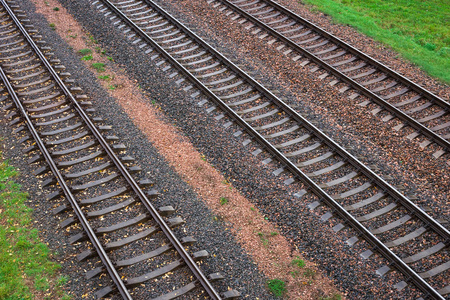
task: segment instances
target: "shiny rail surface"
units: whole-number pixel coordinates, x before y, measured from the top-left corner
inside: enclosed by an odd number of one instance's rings
[[[0,86],[2,110],[12,112],[7,115],[15,133],[23,136],[21,141],[29,146],[24,151],[32,156],[28,162],[36,167],[34,174],[43,178],[43,186],[55,190],[47,196],[47,201],[60,200],[53,214],[61,214],[66,219],[60,223],[61,228],[77,227],[70,231],[79,231],[69,239],[73,244],[89,240],[90,246],[76,257],[81,261],[99,256],[102,264],[87,272],[86,277],[91,278],[107,273],[112,283],[96,292],[98,299],[118,292],[123,299],[132,299],[132,295],[140,295],[142,299],[173,299],[183,295],[199,299],[231,299],[240,296],[237,291],[231,290],[219,295],[210,282],[224,278],[218,273],[204,275],[195,261],[209,256],[205,250],[189,254],[185,248],[196,241],[191,237],[177,238],[171,229],[184,223],[180,217],[165,218],[175,211],[170,205],[156,209],[150,200],[158,196],[155,188],[144,192],[143,188],[154,185],[151,180],[143,179],[137,182],[131,174],[140,171],[139,167],[132,165],[134,159],[127,155],[118,156],[127,148],[114,136],[103,137],[102,132],[109,132],[110,126],[94,124],[103,122],[101,118],[89,118],[88,113],[95,112],[93,108],[83,109],[92,105],[85,95],[76,95],[82,90],[74,85],[58,59],[54,59],[50,49],[15,1],[0,0],[0,76],[4,87]],[[64,197],[71,205],[66,205],[60,195]],[[39,166],[44,160],[47,164]]]
[[[215,104],[206,110],[210,113],[217,111],[217,121],[228,116],[232,120],[223,125],[228,128],[233,122],[239,125],[251,138],[244,141],[245,146],[256,140],[261,148],[251,152],[256,156],[265,151],[271,155],[264,163],[276,160],[284,166],[274,171],[275,175],[289,171],[293,176],[284,183],[291,184],[300,180],[307,188],[297,193],[299,198],[310,190],[321,200],[310,205],[311,210],[323,203],[332,208],[332,212],[322,217],[325,221],[335,215],[344,221],[333,228],[336,232],[348,226],[356,230],[357,234],[346,242],[351,246],[363,237],[373,248],[365,252],[363,257],[367,259],[375,250],[387,259],[389,264],[376,271],[381,275],[393,269],[399,270],[407,278],[397,284],[396,288],[401,290],[411,282],[423,292],[423,298],[441,299],[450,292],[450,285],[440,280],[449,270],[449,257],[445,252],[450,240],[449,231],[406,197],[319,130],[307,120],[223,56],[154,2],[129,0],[123,1],[94,0],[90,3],[113,24],[123,31],[131,43],[150,56],[153,61],[187,91],[192,92],[191,97],[197,99],[205,95]],[[421,259],[426,259],[433,269],[424,272],[415,271],[410,265]],[[414,253],[405,258],[400,258],[397,254],[415,243]],[[398,239],[389,239],[389,234],[400,229],[409,233]],[[417,246],[417,236],[436,246]],[[432,286],[424,279],[435,278]],[[201,106],[205,105],[208,101],[204,99],[197,103]],[[432,257],[437,253],[444,253],[443,257]],[[243,131],[238,131],[235,136],[241,135]]]
[[[399,130],[406,126],[412,127],[415,131],[407,136],[411,140],[421,135],[427,138],[419,145],[423,149],[433,142],[443,148],[435,152],[434,156],[438,157],[450,151],[450,103],[427,90],[394,71],[371,57],[279,4],[270,0],[239,0],[235,1],[225,0],[209,0],[208,2],[237,22],[242,23],[241,17],[252,24],[245,27],[251,29],[253,34],[258,34],[261,39],[268,40],[268,44],[281,43],[277,49],[290,56],[295,61],[305,58],[301,65],[305,66],[309,63],[316,65],[310,69],[315,72],[323,70],[320,76],[321,80],[332,74],[337,80],[330,81],[330,85],[341,83],[346,84],[340,91],[354,90],[349,99],[355,99],[362,95],[368,99],[358,105],[365,106],[372,101],[381,107],[371,111],[375,115],[384,110],[389,113],[381,119],[386,122],[394,118],[399,118],[403,122],[393,128]]]

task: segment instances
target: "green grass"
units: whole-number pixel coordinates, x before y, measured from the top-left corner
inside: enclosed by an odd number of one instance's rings
[[[298,257],[297,258],[292,260],[291,264],[294,266],[296,266],[300,268],[303,268],[305,266],[305,262],[303,260]]]
[[[85,48],[78,51],[79,54],[80,52],[80,54],[85,56],[91,54],[92,52],[92,50],[87,48]]]
[[[86,61],[92,60],[93,58],[93,56],[91,55],[86,55],[82,57],[81,60]]]
[[[92,67],[98,71],[96,72],[104,72],[105,70],[105,64],[103,63],[94,63],[93,62]]]
[[[315,279],[316,273],[314,270],[308,268],[304,271],[303,275],[307,278]]]
[[[342,299],[341,295],[336,293],[337,294],[333,294],[332,296],[319,297],[319,300],[340,300]]]
[[[361,32],[391,47],[405,58],[416,64],[431,75],[445,82],[450,83],[450,38],[450,6],[447,0],[431,0],[427,1],[411,0],[387,0],[383,1],[377,0],[301,0],[305,3],[313,5],[321,11],[332,16],[335,21],[353,26]]]
[[[57,278],[56,273],[61,266],[49,260],[50,251],[46,245],[40,242],[37,229],[31,228],[32,217],[31,215],[32,209],[28,208],[25,204],[28,194],[21,191],[21,187],[11,179],[19,174],[5,161],[0,163],[0,299],[6,299],[10,300],[21,299],[36,299],[36,294],[41,295],[45,295],[45,299],[55,298],[56,299],[70,299],[63,292],[60,287],[68,280],[64,277]]]
[[[111,79],[112,79],[110,75],[102,75],[97,77],[102,80],[111,81]]]
[[[220,205],[224,205],[228,203],[228,199],[225,197],[221,197],[220,200]]]
[[[283,281],[279,279],[272,279],[267,282],[267,284],[269,291],[273,293],[274,296],[278,297],[282,297],[286,292],[286,283]]]

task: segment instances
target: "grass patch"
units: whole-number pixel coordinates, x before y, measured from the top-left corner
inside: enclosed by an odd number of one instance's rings
[[[341,300],[342,298],[342,296],[341,295],[336,293],[336,294],[331,295],[331,296],[320,297],[317,299],[322,300]]]
[[[110,75],[102,75],[97,77],[100,78],[98,79],[109,81],[112,79]]]
[[[303,274],[306,278],[315,279],[316,273],[314,270],[307,268],[304,272]]]
[[[257,234],[259,237],[264,246],[267,247],[269,243],[269,241],[265,235],[264,233],[260,232],[257,233]]]
[[[98,44],[98,42],[93,36],[89,35],[88,36],[90,43],[94,44]]]
[[[85,57],[84,55],[81,59],[81,60],[86,61],[92,60],[93,58],[93,56],[91,55],[86,55]]]
[[[228,203],[229,200],[225,197],[221,197],[220,200],[220,205],[224,205]]]
[[[283,280],[277,279],[272,279],[268,281],[267,284],[269,290],[274,296],[278,297],[282,297],[286,292],[286,284]]]
[[[296,266],[300,268],[303,268],[305,266],[305,262],[303,260],[298,257],[297,258],[292,260],[291,264],[294,266]]]
[[[427,1],[415,0],[388,0],[384,1],[376,0],[303,0],[303,2],[312,5],[323,12],[332,16],[335,21],[353,26],[361,32],[391,47],[407,59],[416,64],[429,74],[445,82],[450,83],[450,37],[450,28],[449,23],[450,7],[447,0],[431,0]]]
[[[59,11],[61,9],[58,7],[54,7],[53,10],[55,11]]]
[[[39,240],[38,231],[30,227],[32,219],[31,215],[32,209],[28,208],[25,204],[28,194],[20,191],[20,186],[11,179],[19,174],[4,161],[0,163],[0,299],[35,299],[37,294],[43,294],[51,298],[60,299],[64,297],[69,300],[60,288],[68,280],[62,281],[56,279],[56,272],[61,266],[49,260],[50,253],[48,247]]]
[[[93,63],[92,66],[97,72],[104,72],[105,70],[105,64],[103,63]]]
[[[85,48],[80,50],[77,52],[84,56],[88,55],[92,53],[92,50],[87,48]]]

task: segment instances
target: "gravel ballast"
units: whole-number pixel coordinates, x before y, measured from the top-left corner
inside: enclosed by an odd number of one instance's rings
[[[175,230],[177,237],[192,236],[198,240],[189,251],[193,252],[205,249],[211,254],[210,258],[202,260],[201,267],[206,274],[220,272],[225,276],[225,280],[214,284],[218,291],[226,291],[228,287],[239,290],[243,295],[252,299],[260,298],[273,299],[267,292],[265,284],[267,279],[259,271],[255,264],[236,241],[225,224],[215,220],[213,213],[193,190],[169,165],[133,124],[131,120],[100,85],[96,81],[96,75],[87,69],[64,41],[48,26],[48,22],[42,15],[34,13],[35,9],[32,3],[24,1],[20,7],[27,12],[27,16],[49,43],[56,57],[60,59],[77,84],[90,96],[97,110],[96,116],[102,116],[104,120],[115,128],[111,133],[120,137],[121,141],[129,147],[127,154],[136,158],[136,162],[143,168],[142,173],[155,181],[155,187],[162,194],[156,199],[155,206],[173,205],[176,209],[176,215],[180,216],[186,221],[185,225]],[[12,161],[22,175],[19,181],[30,195],[29,205],[34,208],[35,223],[44,242],[55,252],[54,259],[62,264],[62,273],[70,278],[65,288],[76,299],[94,299],[94,292],[101,288],[99,284],[106,286],[110,280],[105,276],[92,280],[86,280],[84,274],[92,268],[94,261],[79,263],[75,256],[84,248],[83,243],[73,246],[67,241],[71,235],[70,230],[60,229],[58,225],[60,221],[58,216],[54,217],[51,213],[54,203],[44,199],[49,190],[42,190],[39,179],[32,175],[33,168],[26,163],[27,158],[21,151],[24,146],[17,144],[17,137],[12,135],[10,127],[6,126],[6,121],[2,121],[2,135],[5,139],[4,157]],[[244,275],[240,270],[246,270]]]
[[[64,5],[68,10],[100,41],[105,49],[127,50],[128,56],[113,56],[115,60],[125,66],[128,72],[135,74],[135,78],[143,78],[139,81],[142,88],[151,92],[152,96],[171,120],[176,123],[198,148],[215,166],[223,171],[239,189],[242,193],[255,202],[269,220],[277,221],[290,231],[289,238],[299,240],[298,246],[307,255],[315,258],[321,268],[326,264],[328,269],[327,273],[331,274],[336,273],[337,282],[357,294],[366,294],[368,298],[375,297],[378,291],[371,292],[373,282],[377,282],[376,286],[383,287],[386,295],[392,292],[392,287],[375,277],[374,268],[381,265],[380,261],[371,267],[372,271],[361,271],[368,266],[362,263],[353,263],[347,268],[341,270],[343,252],[349,251],[347,255],[349,261],[359,260],[356,255],[347,249],[342,249],[343,241],[337,240],[329,229],[319,225],[318,218],[313,216],[304,205],[308,202],[291,204],[294,199],[292,195],[298,190],[293,187],[285,187],[281,185],[279,179],[273,177],[270,173],[273,167],[262,167],[259,163],[252,168],[246,166],[256,164],[260,160],[251,156],[244,147],[234,139],[230,139],[232,131],[217,126],[213,118],[207,116],[204,110],[192,104],[196,103],[180,91],[176,91],[177,97],[171,97],[166,94],[159,94],[156,82],[160,83],[168,92],[173,90],[164,78],[153,81],[147,80],[152,75],[165,76],[153,68],[153,63],[141,54],[135,52],[113,33],[94,25],[102,22],[96,13],[85,10],[81,13],[82,8],[75,5]],[[338,252],[321,250],[321,245],[327,244],[327,240],[334,240],[333,246],[328,246],[328,249],[339,248]],[[306,214],[305,218],[299,222],[297,216]],[[366,273],[364,279],[358,274],[362,272]],[[316,258],[322,256],[326,257],[322,260]],[[292,210],[288,213],[282,210]],[[289,231],[283,229],[283,234]],[[287,203],[284,206],[278,203]]]
[[[327,210],[321,207],[312,212],[306,206],[316,199],[309,195],[298,200],[294,195],[302,187],[298,185],[283,186],[283,176],[275,177],[271,172],[277,168],[272,165],[265,166],[260,163],[263,158],[250,155],[253,145],[242,147],[243,138],[233,139],[234,126],[225,130],[222,126],[227,120],[218,122],[202,108],[194,105],[197,101],[192,99],[180,89],[147,57],[133,47],[95,11],[90,11],[88,1],[73,2],[62,0],[63,4],[93,35],[114,59],[136,78],[144,91],[160,105],[169,122],[175,123],[206,158],[229,179],[240,192],[254,203],[269,220],[278,225],[282,233],[291,240],[292,245],[309,257],[341,287],[347,292],[349,298],[377,299],[377,295],[385,295],[385,299],[396,299],[408,295],[409,287],[400,293],[393,290],[392,284],[396,282],[392,274],[383,279],[378,279],[374,272],[383,263],[373,258],[365,262],[357,255],[367,249],[363,242],[350,249],[343,242],[353,234],[345,231],[335,235],[330,228],[337,222],[330,220],[325,227],[318,219]],[[392,175],[393,183],[406,185],[419,195],[419,200],[433,208],[436,217],[445,216],[446,193],[449,186],[440,184],[443,177],[448,176],[448,168],[437,161],[431,161],[430,150],[419,152],[401,135],[391,138],[392,130],[387,126],[373,130],[366,129],[363,136],[358,129],[382,127],[362,110],[357,114],[340,114],[339,103],[346,103],[333,88],[324,88],[314,76],[305,73],[296,84],[286,79],[288,72],[298,72],[297,66],[283,58],[268,65],[266,55],[253,60],[248,52],[255,50],[242,47],[249,42],[238,35],[239,40],[212,31],[193,21],[193,14],[176,7],[174,3],[166,2],[172,9],[199,33],[208,37],[214,45],[241,59],[244,52],[249,56],[242,61],[262,78],[262,82],[271,84],[302,111],[306,116],[319,122],[320,127],[344,145],[357,145],[351,152],[361,155],[366,163],[376,163],[381,173]],[[78,63],[65,44],[51,31],[44,19],[38,15],[32,15],[33,21],[38,23],[44,34],[52,35],[56,55],[61,59],[83,89],[102,100],[95,100],[101,114],[113,124],[121,124],[117,134],[130,148],[130,152],[157,181],[157,187],[165,191],[159,199],[160,203],[178,205],[177,213],[187,219],[186,230],[199,239],[198,247],[204,244],[222,255],[217,261],[226,261],[230,264],[225,266],[227,278],[236,278],[233,284],[228,280],[228,285],[248,294],[250,298],[259,297],[270,299],[263,291],[264,281],[250,261],[243,259],[238,247],[224,228],[225,224],[212,221],[207,223],[209,235],[201,232],[208,210],[185,183],[180,183],[180,178],[173,172],[134,126],[130,120],[99,86],[92,86],[93,75]],[[417,174],[418,168],[424,168],[425,174],[432,170],[439,176],[426,178]],[[210,241],[208,237],[211,232],[222,239]],[[252,40],[254,47],[266,52],[256,41]],[[205,18],[212,20],[213,11],[208,11]],[[237,251],[229,250],[228,243],[235,245]],[[29,12],[33,11],[26,1],[24,7]],[[218,267],[208,260],[205,265],[213,267]],[[402,161],[407,161],[407,170],[403,169]],[[301,101],[308,95],[314,100]],[[214,15],[216,19],[227,20],[222,16]],[[427,186],[420,186],[424,180]],[[335,102],[328,102],[331,97]],[[318,106],[317,102],[326,107]],[[381,147],[380,140],[385,144]],[[193,9],[196,3],[191,3]]]

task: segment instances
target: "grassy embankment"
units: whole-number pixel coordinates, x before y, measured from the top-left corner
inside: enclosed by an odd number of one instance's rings
[[[430,75],[450,85],[450,6],[448,0],[431,0],[425,1],[417,0],[300,0],[313,6],[317,9],[332,16],[335,21],[352,26],[361,32],[391,47],[405,58],[416,64]]]
[[[61,289],[62,285],[67,281],[67,277],[57,275],[60,266],[49,259],[50,253],[48,247],[40,241],[37,230],[31,227],[32,220],[31,209],[24,204],[28,195],[20,190],[20,186],[11,179],[19,174],[4,160],[0,164],[0,299],[10,300],[33,299],[71,299]]]

